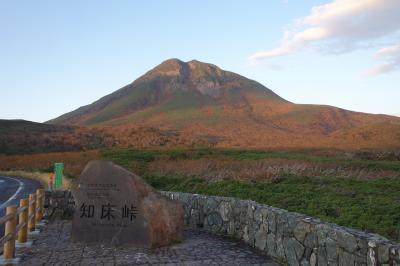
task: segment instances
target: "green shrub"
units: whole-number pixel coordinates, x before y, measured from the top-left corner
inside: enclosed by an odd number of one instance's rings
[[[145,175],[145,180],[158,189],[162,190],[175,191],[233,197],[244,199],[250,199],[265,204],[301,213],[320,218],[325,221],[377,233],[394,240],[400,240],[400,199],[399,195],[400,187],[400,178],[386,178],[364,181],[345,178],[327,177],[300,177],[290,176],[276,183],[249,182],[224,180],[218,181],[209,181],[195,177],[168,175],[162,175],[158,173]]]

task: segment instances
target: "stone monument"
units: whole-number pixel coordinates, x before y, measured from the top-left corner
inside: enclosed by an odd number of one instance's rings
[[[75,200],[75,209],[72,227],[72,239],[76,242],[110,244],[114,246],[125,245],[140,247],[158,247],[181,241],[183,236],[184,218],[184,212],[181,204],[162,195],[136,175],[109,161],[94,160],[88,163],[79,178],[77,188],[71,190]]]

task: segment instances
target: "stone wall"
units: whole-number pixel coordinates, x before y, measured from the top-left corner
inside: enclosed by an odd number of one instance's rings
[[[232,198],[200,195],[176,192],[161,192],[167,196],[184,204],[185,214],[185,222],[188,227],[195,229],[202,229],[214,233],[226,235],[242,240],[246,243],[277,259],[290,265],[400,265],[400,244],[391,242],[381,236],[326,223],[314,218],[265,205],[259,204],[253,201]]]
[[[185,222],[187,227],[194,229],[199,229],[236,238],[260,250],[264,253],[290,265],[400,265],[400,244],[389,241],[381,236],[322,222],[323,221],[311,217],[262,204],[252,201],[226,197],[208,196],[177,192],[161,192],[165,195],[182,203],[185,211]],[[46,213],[49,218],[71,218],[74,201],[69,191],[46,192]]]

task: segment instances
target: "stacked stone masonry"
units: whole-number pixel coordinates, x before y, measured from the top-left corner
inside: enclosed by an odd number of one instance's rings
[[[400,265],[400,244],[389,241],[381,236],[322,222],[318,219],[257,203],[253,201],[233,198],[201,195],[176,192],[161,192],[165,195],[182,203],[185,211],[185,223],[189,228],[205,230],[216,234],[227,235],[242,240],[249,245],[254,247],[271,256],[290,265],[358,265]]]

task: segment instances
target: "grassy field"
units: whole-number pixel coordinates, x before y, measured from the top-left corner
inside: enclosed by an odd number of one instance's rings
[[[313,151],[274,151],[252,150],[221,149],[215,148],[204,148],[202,149],[187,149],[165,150],[157,150],[147,149],[143,150],[127,149],[105,150],[101,152],[104,157],[113,159],[122,165],[129,166],[129,162],[133,160],[147,162],[153,161],[157,159],[166,157],[173,160],[182,159],[194,159],[209,156],[218,156],[232,158],[240,160],[253,160],[279,158],[282,159],[298,160],[316,163],[335,163],[339,165],[346,166],[362,167],[370,169],[391,170],[400,171],[400,161],[374,160],[367,160],[351,158],[347,158],[343,156],[327,155],[313,155]]]
[[[251,199],[258,202],[320,218],[325,221],[378,233],[391,239],[400,240],[400,180],[396,178],[387,178],[363,181],[344,178],[326,177],[305,177],[289,176],[275,183],[236,181],[223,180],[217,181],[212,181],[199,178],[167,175],[154,174],[144,176],[146,180],[157,189],[163,190],[236,197],[244,199]]]
[[[311,152],[286,152],[215,149],[196,149],[194,150],[109,150],[101,152],[101,156],[107,158],[140,174],[151,184],[158,189],[162,190],[179,191],[202,194],[228,196],[254,200],[258,202],[320,218],[325,221],[377,233],[394,240],[400,241],[400,161],[377,161],[348,158],[341,155],[316,155]],[[226,175],[222,178],[213,178],[202,176],[203,172],[214,172],[216,176],[220,175],[219,171],[228,171],[223,167],[232,169],[233,165],[225,162],[233,162],[237,168],[257,167],[270,160],[277,162],[284,162],[287,166],[291,163],[310,165],[313,172],[308,172],[313,176],[304,176],[295,171],[278,173],[274,178],[242,178],[238,177],[233,180]],[[345,174],[341,176],[329,175],[331,168],[341,168]],[[205,171],[195,171],[196,163],[201,164],[205,159],[208,163]],[[363,178],[362,173],[377,173],[374,178]],[[180,165],[189,165],[191,172],[182,171]],[[352,178],[351,173],[358,173]],[[162,165],[158,169],[155,165]],[[159,171],[166,169],[169,171]]]

